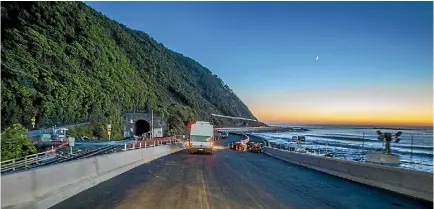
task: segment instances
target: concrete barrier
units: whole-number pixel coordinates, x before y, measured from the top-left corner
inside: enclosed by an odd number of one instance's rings
[[[400,168],[384,166],[366,163],[329,158],[293,152],[269,147],[265,147],[264,152],[269,155],[289,162],[343,178],[376,187],[424,200],[433,202],[433,174],[431,173],[411,170]]]
[[[27,171],[1,176],[2,191],[1,196],[1,202],[2,208],[27,208],[31,209],[48,208],[78,193],[125,172],[142,164],[158,158],[184,149],[181,143],[167,145],[154,147],[145,149],[140,149],[93,157],[45,167]]]

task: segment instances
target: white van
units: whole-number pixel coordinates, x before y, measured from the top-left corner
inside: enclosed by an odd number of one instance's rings
[[[202,121],[198,121],[194,124],[192,124],[191,128],[190,137],[188,143],[188,147],[187,147],[190,153],[201,152],[207,152],[211,154],[212,154],[213,150],[214,143],[213,136],[214,132],[213,127],[209,122]]]

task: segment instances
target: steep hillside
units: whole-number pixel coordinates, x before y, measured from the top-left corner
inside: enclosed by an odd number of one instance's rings
[[[132,30],[104,16],[81,2],[2,2],[1,7],[2,28],[1,45],[1,82],[1,120],[2,130],[14,123],[20,123],[29,128],[31,116],[37,115],[39,128],[59,124],[67,124],[86,121],[93,121],[101,124],[109,121],[114,125],[113,133],[119,137],[122,112],[137,110],[146,111],[152,109],[158,114],[166,118],[172,131],[181,131],[183,122],[190,119],[201,120],[211,120],[218,125],[231,125],[234,121],[219,119],[211,119],[210,113],[252,118],[254,117],[247,107],[220,78],[194,60],[168,49],[143,32]]]

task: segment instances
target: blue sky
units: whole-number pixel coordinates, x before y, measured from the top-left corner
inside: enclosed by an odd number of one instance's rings
[[[373,101],[365,105],[371,106],[370,110],[380,110],[377,99],[386,98],[383,102],[394,101],[401,105],[397,109],[408,111],[413,107],[407,100],[415,99],[418,104],[427,110],[423,113],[407,113],[405,117],[428,116],[432,119],[433,15],[432,2],[85,2],[90,6],[111,18],[131,28],[144,31],[169,48],[195,59],[223,79],[261,120],[277,122],[302,122],[303,114],[296,121],[290,109],[299,108],[293,101],[303,99],[311,105],[316,102],[309,97],[321,91],[324,98],[334,98],[333,102],[325,100],[322,102],[335,103],[337,98],[350,106],[361,101]],[[270,109],[285,111],[284,118],[271,117]],[[328,109],[318,105],[317,107],[305,108],[307,118],[308,112]],[[362,97],[349,95],[344,91],[350,91],[356,95],[361,91]],[[382,91],[382,96],[374,94]],[[314,60],[318,54],[319,60]]]

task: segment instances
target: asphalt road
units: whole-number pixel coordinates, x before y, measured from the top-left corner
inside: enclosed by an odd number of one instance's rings
[[[232,150],[223,149],[214,151],[213,155],[196,154],[192,155],[184,151],[172,154],[140,166],[101,184],[80,193],[52,207],[54,209],[83,208],[94,208],[107,209],[112,208],[123,209],[146,208],[154,209],[163,208],[193,209],[198,208],[208,209],[213,208],[268,208],[272,209],[281,208],[340,208],[344,209],[355,208],[382,208],[432,208],[432,204],[412,199],[393,193],[349,181],[272,158],[263,154],[249,153],[239,153]],[[238,136],[231,136],[220,143],[225,144],[232,140],[236,140]]]

